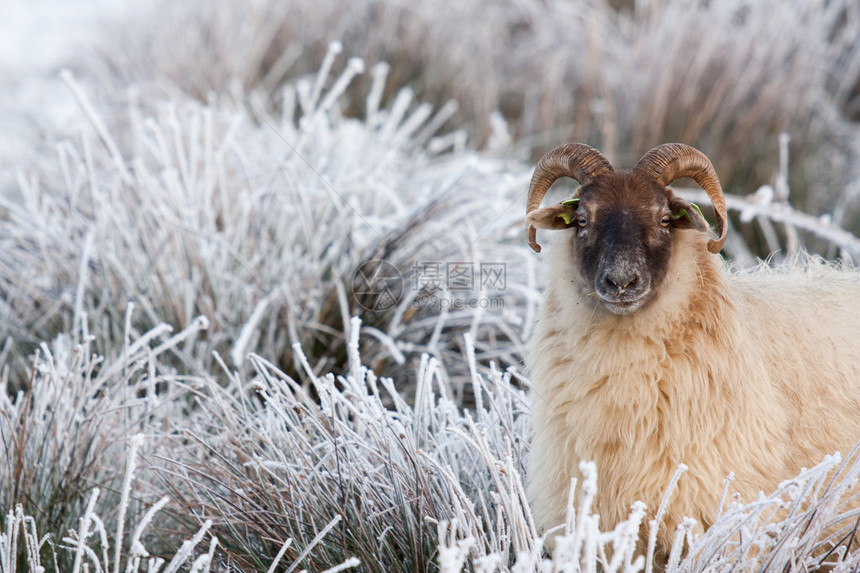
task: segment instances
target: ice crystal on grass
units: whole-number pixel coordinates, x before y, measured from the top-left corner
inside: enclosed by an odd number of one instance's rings
[[[66,554],[74,555],[71,567],[61,569],[76,573],[94,571],[98,573],[119,573],[122,569],[126,573],[150,572],[175,573],[180,570],[187,570],[193,573],[205,573],[222,570],[216,554],[219,539],[208,534],[213,522],[205,521],[193,535],[187,539],[169,560],[150,554],[144,543],[144,533],[150,528],[157,513],[168,505],[168,498],[164,497],[150,507],[137,522],[132,536],[127,543],[123,534],[131,490],[135,475],[137,460],[144,436],[140,434],[131,437],[127,456],[126,472],[122,487],[115,534],[111,536],[106,527],[106,522],[95,509],[102,490],[94,488],[76,529],[71,529],[59,544],[54,541],[51,534],[39,536],[36,519],[25,513],[22,503],[17,504],[0,520],[0,573],[60,571]],[[328,571],[342,571],[359,565],[355,559],[348,559]],[[305,554],[322,540],[335,521],[321,531],[306,549]],[[284,556],[282,551],[273,559],[269,572],[275,571]],[[112,513],[114,506],[106,506],[101,514]],[[293,563],[286,571],[293,571],[298,563]],[[288,538],[283,547],[289,547],[292,540]],[[208,544],[208,551],[199,548]]]
[[[247,566],[278,550],[267,538],[288,537],[305,540],[319,527],[339,515],[343,522],[330,531],[328,542],[307,556],[311,568],[318,569],[341,561],[345,551],[351,553],[372,570],[421,570],[436,560],[436,529],[442,521],[457,520],[455,531],[477,540],[479,554],[499,554],[502,560],[533,545],[534,536],[522,487],[526,426],[525,395],[511,383],[511,373],[494,371],[487,378],[475,371],[472,381],[481,406],[464,415],[454,403],[453,390],[438,361],[426,355],[420,364],[414,405],[404,402],[391,379],[380,378],[361,364],[357,351],[360,322],[353,318],[348,374],[337,377],[306,372],[312,382],[307,389],[258,355],[250,357],[256,374],[250,382],[226,390],[211,386],[212,398],[204,400],[214,419],[236,430],[227,436],[201,438],[210,453],[199,467],[165,462],[165,471],[184,474],[184,486],[175,485],[175,495],[183,497],[189,508],[204,499],[205,515],[220,516],[214,527],[228,552]]]
[[[2,198],[7,224],[0,233],[0,293],[3,299],[0,334],[12,340],[19,359],[52,334],[91,328],[97,347],[109,354],[121,346],[127,300],[139,304],[131,328],[141,332],[164,320],[183,327],[200,314],[212,323],[206,336],[189,340],[175,357],[186,371],[209,365],[213,349],[230,356],[237,367],[249,351],[266,355],[286,371],[298,373],[290,348],[300,342],[318,374],[339,366],[350,316],[359,312],[376,337],[365,337],[364,353],[386,371],[412,372],[404,363],[426,350],[442,360],[460,352],[451,333],[473,331],[478,349],[491,350],[506,363],[517,363],[528,326],[517,313],[504,310],[534,296],[532,269],[523,246],[499,242],[520,217],[513,205],[528,176],[521,169],[512,173],[504,162],[469,153],[430,154],[425,146],[440,124],[425,104],[410,112],[411,91],[405,88],[389,109],[378,109],[366,122],[339,117],[333,104],[363,66],[355,59],[327,90],[328,66],[324,65],[312,86],[301,82],[284,88],[302,109],[274,111],[251,94],[239,105],[215,97],[208,106],[187,98],[143,103],[130,94],[127,113],[102,117],[69,73],[63,77],[84,111],[79,140],[58,143],[56,168],[42,172],[33,184],[22,181],[18,198]],[[381,260],[401,278],[400,290],[380,305],[380,293],[354,288],[359,271]],[[458,265],[474,275],[465,293],[452,284],[419,282],[417,274],[432,264],[444,274]],[[480,272],[489,264],[502,265],[505,282],[490,284]],[[374,85],[383,85],[384,73],[378,71]]]
[[[60,537],[70,529],[86,530],[78,522],[80,512],[87,508],[92,513],[99,498],[109,506],[122,482],[115,462],[122,454],[122,446],[134,433],[162,426],[166,421],[183,415],[184,384],[169,384],[184,378],[159,362],[186,338],[197,333],[203,325],[197,320],[187,329],[171,337],[166,336],[172,329],[164,324],[139,337],[129,334],[118,361],[107,365],[93,350],[92,339],[86,332],[77,344],[67,335],[58,336],[52,344],[42,344],[34,359],[27,388],[9,396],[8,367],[0,384],[0,507],[10,512],[20,504],[24,513],[33,517],[38,531]],[[119,520],[123,521],[129,502],[129,485],[124,483]],[[100,497],[90,493],[97,484],[106,492]],[[127,480],[135,469],[131,464],[126,471]]]

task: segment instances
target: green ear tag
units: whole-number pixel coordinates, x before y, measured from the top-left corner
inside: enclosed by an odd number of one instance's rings
[[[563,212],[559,214],[558,213],[557,217],[563,219],[566,225],[570,225],[572,220],[572,216],[568,213]],[[562,201],[560,204],[566,206],[575,205],[581,200],[578,198],[573,198]]]
[[[704,216],[701,210],[697,204],[691,202],[690,204],[697,212],[704,220]]]
[[[678,215],[673,216],[676,220],[682,217],[687,217],[690,222],[693,223],[692,217],[687,212],[685,209],[681,209]],[[704,220],[704,216],[701,210],[697,204],[691,202],[690,205]]]

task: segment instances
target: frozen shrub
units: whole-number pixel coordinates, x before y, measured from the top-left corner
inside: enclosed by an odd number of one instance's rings
[[[58,143],[55,165],[21,181],[17,196],[3,201],[5,223],[0,232],[0,333],[15,343],[10,355],[20,360],[45,338],[87,327],[96,338],[96,347],[111,357],[121,346],[126,302],[139,303],[131,325],[140,332],[166,320],[182,329],[200,314],[208,318],[211,328],[173,357],[187,370],[211,363],[212,349],[231,356],[237,366],[250,350],[266,355],[288,371],[296,372],[290,346],[301,341],[318,373],[335,368],[344,352],[343,328],[352,314],[361,314],[377,336],[367,339],[367,351],[381,369],[400,369],[424,350],[443,358],[461,351],[450,333],[472,330],[479,345],[515,363],[528,323],[511,308],[533,299],[532,268],[521,246],[499,242],[518,222],[518,209],[512,208],[528,175],[502,161],[444,147],[458,141],[457,137],[432,138],[450,110],[444,108],[434,115],[427,104],[408,112],[413,93],[405,88],[389,109],[376,109],[385,69],[373,70],[377,82],[368,94],[370,114],[365,121],[340,118],[334,104],[363,64],[354,59],[329,91],[321,89],[329,72],[325,63],[317,80],[286,86],[285,96],[296,107],[271,116],[252,93],[246,106],[215,99],[208,106],[186,98],[141,102],[131,94],[127,112],[105,118],[94,109],[71,76],[65,80],[84,110],[79,140]],[[483,263],[502,264],[504,282],[487,286],[476,278],[464,293],[468,304],[451,307],[447,284],[419,285],[421,264],[435,265],[444,274],[449,266],[460,264],[477,276]],[[360,270],[370,277],[377,260],[384,261],[401,287],[388,304],[379,291],[367,293],[358,286]]]
[[[50,344],[42,344],[33,358],[26,389],[10,393],[8,364],[0,384],[0,509],[15,514],[7,518],[21,524],[22,515],[30,516],[27,527],[52,536],[54,545],[38,544],[40,550],[31,557],[50,561],[48,552],[68,531],[77,527],[78,520],[85,511],[97,511],[96,500],[109,505],[117,500],[112,493],[120,489],[123,446],[134,433],[162,427],[167,420],[182,417],[184,388],[167,383],[177,379],[175,372],[158,363],[165,353],[175,352],[184,340],[195,335],[204,324],[198,319],[184,331],[168,337],[172,329],[164,324],[139,337],[128,335],[119,361],[107,364],[93,352],[92,340],[86,333],[80,340],[62,333]],[[70,567],[68,554],[60,554],[58,562]],[[92,492],[99,487],[106,491],[101,497]]]

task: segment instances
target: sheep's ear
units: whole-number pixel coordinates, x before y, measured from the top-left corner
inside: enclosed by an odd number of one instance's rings
[[[579,199],[576,198],[567,200],[552,206],[537,209],[528,214],[526,224],[537,228],[558,230],[572,227],[576,224],[574,219]]]
[[[709,226],[700,209],[695,203],[689,202],[677,197],[670,198],[670,209],[674,218],[673,227],[678,228],[695,229],[701,231],[708,231]]]

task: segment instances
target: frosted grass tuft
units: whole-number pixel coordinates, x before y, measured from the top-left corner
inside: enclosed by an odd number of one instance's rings
[[[413,105],[413,91],[403,87],[391,107],[376,107],[366,122],[342,117],[338,105],[364,65],[351,58],[336,78],[332,67],[341,57],[335,43],[312,85],[304,78],[293,87],[302,105],[298,117],[273,118],[272,101],[263,93],[240,94],[240,102],[214,95],[206,105],[189,98],[147,99],[131,92],[123,112],[99,109],[69,73],[64,78],[83,111],[79,140],[59,143],[62,168],[41,172],[39,186],[21,184],[19,200],[0,198],[10,224],[0,232],[0,293],[5,302],[0,317],[0,336],[11,339],[19,373],[33,344],[61,332],[94,332],[96,346],[112,358],[127,331],[145,332],[166,320],[186,332],[182,352],[174,353],[177,367],[189,373],[212,367],[213,350],[228,356],[239,367],[248,353],[265,354],[289,372],[305,376],[289,349],[299,341],[319,372],[335,369],[334,355],[346,350],[348,339],[342,336],[353,313],[381,335],[364,339],[363,354],[375,352],[384,372],[403,378],[424,351],[446,360],[457,356],[456,334],[472,329],[479,352],[491,352],[506,364],[518,363],[527,328],[514,312],[473,307],[491,299],[515,306],[536,293],[525,249],[503,240],[518,223],[518,213],[508,208],[529,176],[524,170],[473,152],[439,153],[436,135],[456,106],[444,105],[434,117],[430,104]],[[505,284],[498,288],[475,288],[466,294],[466,304],[450,312],[421,302],[432,297],[437,305],[450,304],[456,294],[419,285],[422,265],[469,264],[477,274],[482,264],[506,260]],[[352,287],[359,270],[381,260],[398,272],[402,287],[390,304],[380,307]],[[368,104],[377,106],[385,75],[378,66]],[[208,322],[207,335],[183,330],[196,320]],[[486,218],[488,201],[494,206],[479,235],[473,221]],[[34,269],[32,280],[20,282],[20,268]]]

